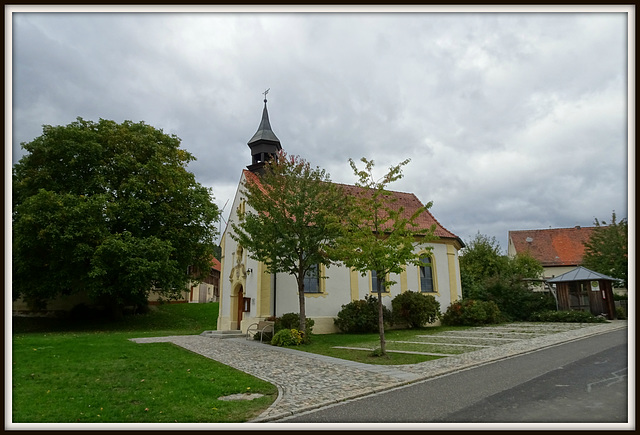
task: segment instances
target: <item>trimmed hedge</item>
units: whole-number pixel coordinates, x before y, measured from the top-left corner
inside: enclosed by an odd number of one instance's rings
[[[568,311],[545,311],[532,314],[531,321],[550,322],[559,322],[582,323],[605,323],[608,321],[603,317],[595,316],[589,312],[574,310]]]

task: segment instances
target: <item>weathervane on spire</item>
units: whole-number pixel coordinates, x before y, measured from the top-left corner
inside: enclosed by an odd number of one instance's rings
[[[267,99],[266,97],[270,89],[269,87],[265,92],[263,92],[264,97],[265,97],[264,101],[265,105],[267,103]]]

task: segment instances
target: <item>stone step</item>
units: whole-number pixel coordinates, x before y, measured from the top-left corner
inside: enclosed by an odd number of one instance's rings
[[[239,338],[246,337],[246,335],[239,331],[205,331],[199,335],[212,338],[228,339],[226,338]]]

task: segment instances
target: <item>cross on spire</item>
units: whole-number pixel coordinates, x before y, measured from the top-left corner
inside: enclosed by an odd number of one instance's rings
[[[267,101],[266,97],[270,89],[269,87],[265,92],[261,93],[264,95],[265,99],[264,98],[264,103],[268,102]]]

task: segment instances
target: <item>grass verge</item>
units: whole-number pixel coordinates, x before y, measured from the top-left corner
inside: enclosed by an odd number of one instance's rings
[[[267,408],[277,398],[277,390],[275,386],[217,362],[167,343],[139,344],[131,342],[129,338],[151,336],[195,334],[207,329],[214,329],[217,315],[217,304],[178,304],[162,306],[145,315],[133,316],[117,323],[87,322],[65,328],[63,323],[49,319],[14,319],[12,343],[12,423],[58,423],[81,422],[85,423],[214,422],[241,422],[249,420]],[[218,397],[247,392],[263,394],[263,397],[249,401],[220,401]]]
[[[371,350],[338,349],[334,346],[353,347],[361,347],[373,350],[380,347],[378,332],[369,334],[339,334],[313,335],[310,344],[292,347],[298,350],[313,353],[359,362],[371,364],[394,365],[413,364],[441,358],[440,356],[396,353],[387,353],[386,357],[373,356]],[[389,330],[384,333],[388,350],[417,350],[410,346],[391,343],[395,341],[408,341],[415,340],[415,335],[429,335],[448,330],[461,330],[468,329],[468,327],[451,327],[440,326],[423,328],[402,330]],[[439,349],[444,353],[454,353],[444,349]],[[424,348],[425,353],[430,351]]]

